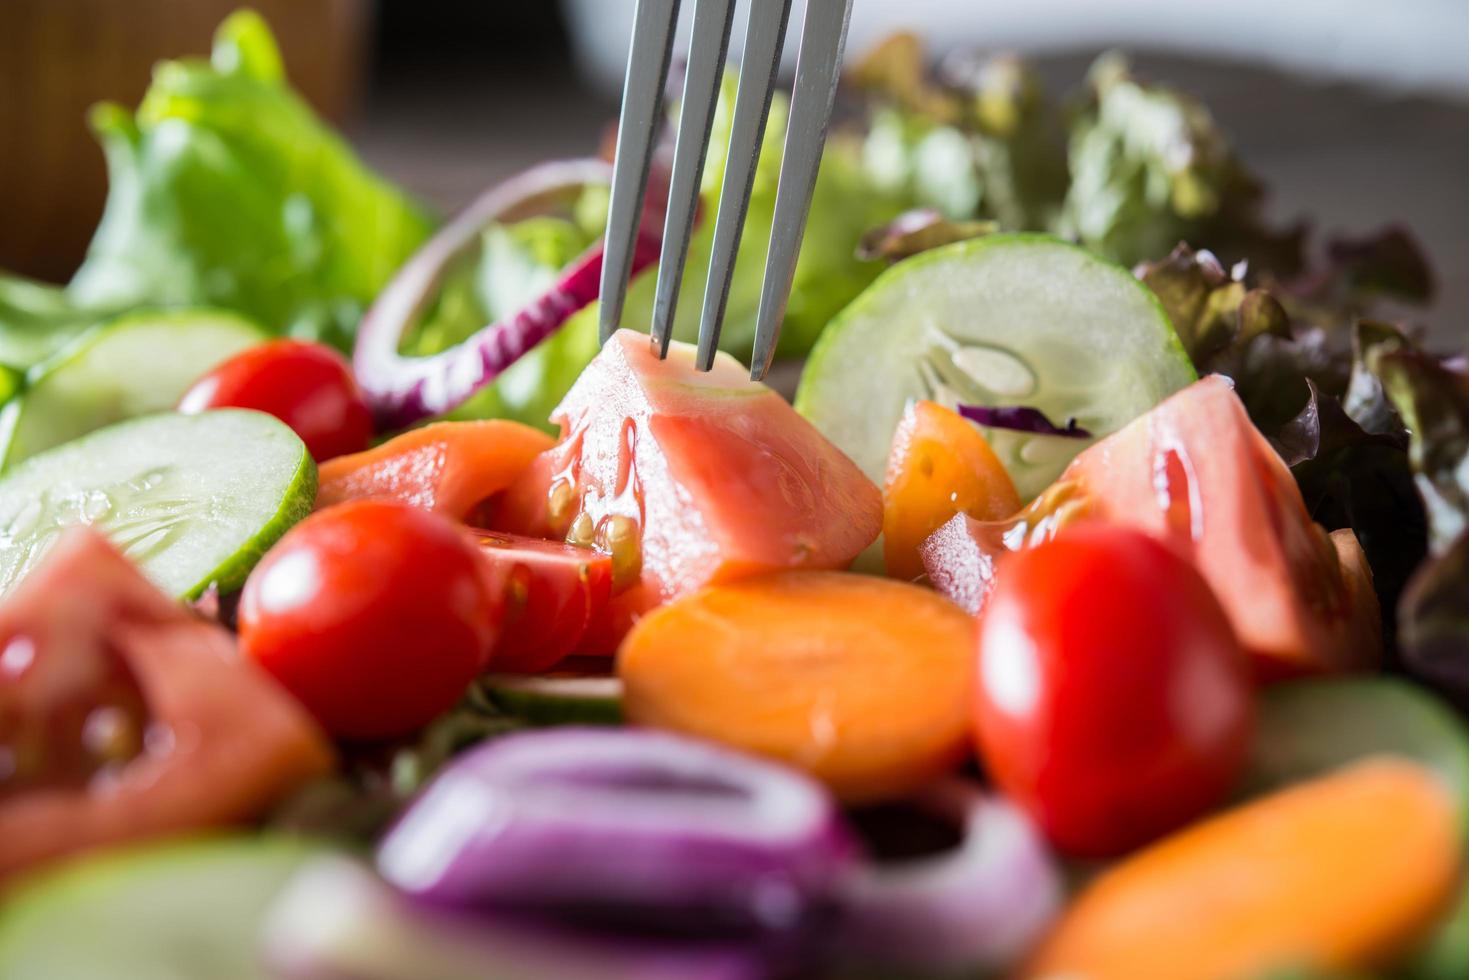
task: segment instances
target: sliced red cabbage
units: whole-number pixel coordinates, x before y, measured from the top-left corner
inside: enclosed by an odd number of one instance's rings
[[[1090,440],[1092,433],[1079,425],[1074,418],[1068,419],[1064,427],[1055,425],[1040,409],[1023,406],[1005,406],[995,407],[962,404],[957,407],[960,415],[986,427],[1007,429],[1038,434]]]
[[[270,908],[263,929],[264,958],[273,975],[288,980],[483,980],[490,977],[524,980],[756,980],[769,974],[761,953],[740,945],[621,939],[586,934],[545,924],[428,909],[403,897],[364,866],[345,857],[331,857],[307,865],[287,885]]]
[[[956,848],[936,855],[888,864],[866,863],[852,872],[842,892],[843,923],[840,946],[842,955],[866,963],[876,962],[918,970],[959,970],[972,972],[1003,968],[1025,952],[1052,920],[1062,904],[1060,875],[1038,831],[1016,807],[964,780],[953,779],[936,785],[918,800],[919,805],[957,825],[963,837]]]
[[[446,271],[458,256],[477,243],[481,232],[489,225],[527,216],[550,200],[577,192],[588,185],[610,181],[610,166],[601,160],[585,159],[539,165],[488,191],[444,227],[407,262],[379,296],[359,326],[354,356],[355,374],[382,429],[397,429],[448,411],[466,400],[598,297],[602,252],[600,241],[573,263],[552,287],[517,312],[486,326],[454,348],[424,358],[400,355],[399,342],[431,303]],[[658,260],[663,194],[650,192],[647,214],[633,256],[633,274]]]
[[[680,932],[794,934],[829,905],[832,888],[853,867],[854,842],[827,792],[804,775],[779,765],[678,735],[641,730],[565,727],[508,735],[469,752],[448,766],[382,841],[376,861],[381,874],[402,891],[438,905],[460,908],[497,908],[566,916],[611,926],[648,926]]]

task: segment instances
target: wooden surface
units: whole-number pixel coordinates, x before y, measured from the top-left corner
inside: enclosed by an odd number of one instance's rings
[[[84,123],[88,106],[106,98],[133,107],[144,92],[155,60],[187,54],[207,55],[214,26],[243,3],[238,0],[0,0],[0,267],[44,278],[65,279],[79,260],[101,210],[105,189],[105,173],[100,149]],[[358,92],[368,9],[368,0],[250,0],[276,30],[293,83],[332,118],[344,119]]]

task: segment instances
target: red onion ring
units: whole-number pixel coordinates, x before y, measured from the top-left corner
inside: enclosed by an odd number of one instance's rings
[[[1090,439],[1093,433],[1079,425],[1075,418],[1068,418],[1064,426],[1058,426],[1037,408],[1023,406],[1005,406],[995,407],[962,404],[957,407],[960,415],[985,427],[1006,429],[1067,438]]]
[[[603,248],[600,241],[575,261],[547,291],[512,315],[484,327],[457,346],[428,357],[405,357],[397,350],[403,336],[417,322],[436,295],[446,270],[458,256],[474,245],[485,226],[520,219],[541,210],[548,202],[575,194],[590,184],[610,182],[611,167],[602,160],[582,159],[538,165],[486,192],[431,238],[396,274],[364,317],[358,331],[353,361],[356,376],[381,429],[397,429],[448,411],[462,403],[598,297]],[[633,274],[658,260],[662,224],[661,211],[666,194],[649,193],[649,203],[634,251]]]
[[[855,845],[830,795],[806,776],[776,764],[682,736],[644,730],[566,727],[507,735],[468,752],[441,774],[380,843],[378,870],[400,890],[436,904],[460,908],[499,908],[588,919],[605,925],[654,924],[687,932],[789,934],[828,906],[832,890],[851,867]]]
[[[840,944],[843,954],[859,959],[926,969],[1000,968],[1011,963],[1038,938],[1062,905],[1061,877],[1038,831],[1021,812],[1003,799],[985,794],[976,785],[955,778],[937,785],[919,798],[919,804],[959,825],[964,838],[954,851],[890,865],[866,864],[853,871],[840,895],[845,915]]]

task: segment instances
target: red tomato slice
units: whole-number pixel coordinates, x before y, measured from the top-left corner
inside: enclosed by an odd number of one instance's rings
[[[478,530],[474,535],[485,556],[507,581],[506,613],[500,637],[491,656],[491,669],[504,672],[536,673],[551,668],[577,648],[592,621],[602,615],[611,594],[612,562],[608,555],[558,542]]]
[[[930,401],[919,400],[905,410],[896,429],[885,475],[883,547],[887,575],[912,582],[924,572],[919,549],[924,540],[958,512],[983,520],[1000,520],[1012,516],[1021,506],[1014,484],[978,428],[955,412]]]
[[[435,423],[406,432],[368,450],[331,459],[319,467],[318,510],[347,500],[366,498],[392,499],[461,520],[469,520],[486,500],[511,485],[553,442],[549,436],[528,426],[504,420]]]
[[[229,632],[192,614],[160,592],[98,533],[80,528],[61,537],[50,554],[0,605],[0,759],[7,763],[0,777],[0,878],[34,864],[100,845],[249,820],[307,779],[330,770],[333,754],[318,728],[294,700],[252,664],[239,658]]]
[[[1050,490],[1013,520],[991,524],[955,518],[927,541],[923,550],[931,580],[971,606],[983,600],[994,557],[1013,547],[1037,544],[1074,520],[1101,520],[1133,527],[1163,539],[1193,561],[1217,595],[1262,677],[1372,666],[1381,654],[1380,612],[1361,547],[1350,532],[1330,535],[1312,520],[1289,469],[1253,425],[1227,379],[1212,375],[1182,390],[1134,422],[1083,452]],[[957,584],[977,574],[980,584],[967,588]]]
[[[706,586],[779,569],[841,569],[878,536],[882,520],[882,495],[857,466],[770,388],[749,381],[741,365],[721,356],[710,373],[694,370],[692,349],[678,344],[664,361],[653,355],[644,336],[624,330],[610,340],[552,416],[562,427],[562,439],[498,500],[489,522],[498,530],[565,538],[573,544],[590,545],[611,554],[614,600],[581,649],[591,653],[614,645],[637,615],[657,604]]]

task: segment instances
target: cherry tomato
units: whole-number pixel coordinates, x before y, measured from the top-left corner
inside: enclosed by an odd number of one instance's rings
[[[194,384],[179,401],[179,411],[189,413],[225,407],[255,409],[271,415],[288,424],[301,438],[316,461],[366,449],[373,433],[372,417],[345,357],[326,345],[293,340],[276,340],[248,349],[222,363]]]
[[[346,503],[315,513],[290,530],[253,571],[243,591],[239,619],[241,649],[275,676],[336,736],[361,738],[386,737],[414,730],[452,706],[487,663],[504,615],[504,580],[485,561],[464,529],[441,516],[394,501],[371,499]]]
[[[606,605],[611,592],[612,560],[609,555],[559,542],[481,531],[473,532],[485,558],[505,575],[507,601],[503,627],[490,662],[496,671],[534,673],[553,667],[576,648],[590,623]]]
[[[1232,786],[1244,761],[1254,712],[1249,666],[1220,604],[1193,565],[1157,540],[1133,530],[1098,524],[1079,527],[1004,560],[978,629],[977,736],[980,753],[996,782],[1027,810],[1061,851],[1081,857],[1102,857],[1124,852],[1191,820],[1219,802]]]

